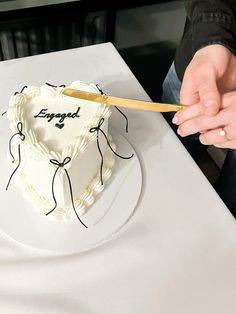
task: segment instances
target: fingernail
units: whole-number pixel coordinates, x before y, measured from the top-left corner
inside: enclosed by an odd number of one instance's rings
[[[177,132],[180,136],[181,135],[181,131],[179,127],[177,130]]]
[[[176,124],[178,123],[178,119],[175,115],[172,120],[173,123]]]
[[[208,144],[207,143],[203,137],[202,139],[201,135],[199,138],[200,142],[204,145]]]

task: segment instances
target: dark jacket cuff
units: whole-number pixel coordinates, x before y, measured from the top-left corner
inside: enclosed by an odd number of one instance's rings
[[[192,24],[192,56],[198,50],[208,45],[217,44],[221,44],[223,45],[236,55],[236,27],[234,18],[222,12],[212,12],[210,13],[203,13],[199,14],[193,19]]]

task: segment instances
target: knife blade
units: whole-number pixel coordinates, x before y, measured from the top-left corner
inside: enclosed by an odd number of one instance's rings
[[[94,102],[103,103],[101,104],[122,107],[136,109],[152,111],[161,112],[166,112],[177,111],[184,108],[186,106],[179,104],[170,104],[153,102],[149,101],[145,101],[127,98],[123,98],[105,95],[106,94],[102,95],[97,93],[91,93],[91,92],[74,89],[69,88],[65,88],[63,91],[64,95],[77,98]]]

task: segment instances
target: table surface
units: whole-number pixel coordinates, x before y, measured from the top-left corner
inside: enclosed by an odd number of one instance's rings
[[[209,314],[236,313],[236,235],[235,220],[160,114],[156,113],[126,110],[131,130],[128,135],[124,134],[134,147],[139,156],[143,174],[143,189],[135,214],[116,236],[103,245],[83,253],[64,255],[41,251],[17,243],[0,232],[0,312],[6,314],[44,313],[91,314]],[[41,85],[47,82],[58,85],[76,80],[98,83],[106,93],[118,96],[148,100],[150,99],[111,43],[97,45],[0,62],[0,77],[1,107],[3,111],[7,109],[9,96],[24,85]],[[122,131],[119,114],[114,111],[111,118],[111,124]]]

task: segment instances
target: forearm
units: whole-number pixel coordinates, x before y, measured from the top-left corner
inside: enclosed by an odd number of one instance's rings
[[[226,14],[231,15],[235,14],[236,8],[236,1],[234,0],[185,0],[184,2],[186,11],[189,18],[192,19],[197,12],[199,14],[207,12],[223,12]]]

